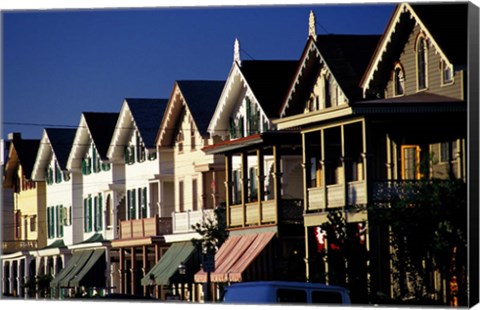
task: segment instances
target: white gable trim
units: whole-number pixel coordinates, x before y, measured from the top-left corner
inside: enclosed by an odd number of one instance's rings
[[[218,131],[217,126],[219,121],[225,118],[222,115],[229,101],[232,89],[234,85],[236,78],[238,77],[243,86],[246,90],[246,96],[250,97],[256,104],[263,117],[268,118],[262,107],[251,88],[241,70],[241,68],[238,63],[234,62],[230,72],[225,86],[223,90],[216,108],[207,130],[209,132],[211,139]],[[226,136],[227,134],[223,134]]]
[[[306,67],[307,60],[309,60],[311,52],[315,52],[315,56],[320,59],[320,64],[323,64],[326,70],[326,75],[330,78],[332,78],[339,90],[344,96],[347,103],[350,102],[345,93],[336,79],[330,68],[318,49],[316,45],[315,40],[311,39],[307,51],[303,59],[301,67],[298,71],[295,77],[295,81],[292,85],[288,93],[288,96],[286,100],[286,103],[280,115],[281,118],[285,116],[285,113],[289,105],[289,103],[292,99],[293,94],[296,90],[296,86],[301,82],[299,80],[302,75],[303,71]]]
[[[52,147],[45,129],[42,134],[42,138],[40,142],[40,146],[38,151],[32,172],[32,180],[37,181],[42,181],[45,177],[45,169],[50,163],[52,157],[56,158]]]
[[[450,62],[433,37],[427,28],[420,19],[411,6],[407,3],[403,3],[399,5],[394,13],[376,52],[373,57],[373,61],[367,70],[363,80],[360,85],[363,91],[363,96],[364,98],[369,87],[369,85],[373,78],[374,73],[378,70],[378,66],[386,52],[388,43],[390,43],[392,35],[395,31],[396,27],[400,20],[401,15],[408,12],[410,15],[410,19],[415,19],[415,24],[420,26],[421,31],[425,33],[425,37],[430,46],[435,46],[435,54],[440,54],[440,57],[450,65]]]

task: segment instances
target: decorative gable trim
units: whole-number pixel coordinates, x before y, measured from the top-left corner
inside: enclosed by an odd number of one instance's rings
[[[388,44],[391,42],[392,36],[395,33],[397,25],[400,21],[401,16],[405,13],[410,15],[410,19],[415,19],[415,26],[419,26],[424,35],[429,47],[435,46],[435,54],[440,54],[441,59],[450,65],[450,62],[447,57],[424,24],[408,3],[403,3],[398,5],[389,22],[385,32],[381,39],[366,71],[360,83],[360,86],[363,91],[363,97],[365,98],[368,89],[375,73],[378,69],[379,64],[382,60],[383,56],[387,51]]]
[[[347,103],[350,101],[346,96],[345,93],[336,79],[327,63],[323,57],[316,44],[316,38],[310,37],[308,41],[304,52],[301,59],[300,65],[297,71],[293,82],[287,94],[287,96],[282,108],[280,115],[281,118],[286,116],[286,111],[289,106],[291,100],[296,90],[296,86],[300,84],[300,79],[302,76],[303,72],[307,65],[307,61],[309,60],[313,52],[315,57],[319,58],[320,65],[323,65],[326,71],[325,74],[328,78],[332,79],[339,91],[339,93],[343,94]]]

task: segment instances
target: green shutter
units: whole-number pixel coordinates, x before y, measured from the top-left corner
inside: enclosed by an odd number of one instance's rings
[[[103,199],[102,194],[99,194],[99,230],[102,230],[103,228]]]
[[[63,233],[64,219],[64,210],[63,205],[60,205],[58,206],[59,210],[59,222],[58,226],[59,228],[58,237],[63,237]]]
[[[143,218],[147,218],[147,189],[145,186],[142,190],[142,216]]]
[[[88,200],[88,232],[91,232],[92,230],[92,221],[93,223],[92,214],[92,197],[89,197]]]
[[[84,232],[87,232],[87,200],[85,197],[84,201],[83,205],[84,205]]]

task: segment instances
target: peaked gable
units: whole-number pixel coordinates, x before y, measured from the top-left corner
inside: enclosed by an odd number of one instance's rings
[[[67,165],[68,157],[72,148],[74,139],[75,137],[76,129],[64,128],[45,128],[43,132],[32,173],[32,180],[43,180],[46,169],[50,163],[52,155],[55,158],[61,170],[67,170]]]
[[[36,155],[38,151],[40,144],[40,140],[36,139],[16,139],[10,142],[10,146],[8,157],[5,166],[5,172],[4,183],[9,184],[13,181],[13,174],[20,165],[24,175],[27,180],[31,180],[33,168],[35,163]]]
[[[441,3],[413,4],[403,3],[398,4],[391,17],[384,33],[359,84],[363,91],[363,96],[366,98],[374,96],[378,98],[382,96],[379,92],[389,78],[393,63],[399,59],[402,48],[406,45],[410,35],[415,27],[419,27],[420,31],[425,37],[429,47],[433,47],[436,55],[439,55],[440,59],[455,66],[465,67],[467,60],[468,7],[468,3]]]
[[[176,132],[180,117],[186,108],[189,111],[197,129],[202,136],[206,136],[209,123],[216,105],[224,87],[226,81],[208,80],[183,80],[176,81],[158,134],[157,140],[157,144],[161,146],[172,146],[175,132]]]
[[[361,89],[357,86],[369,62],[371,56],[376,47],[381,36],[379,35],[359,35],[337,34],[329,34],[327,35],[318,35],[309,38],[302,54],[302,56],[297,68],[296,73],[281,109],[280,114],[283,117],[302,113],[305,109],[305,105],[315,85],[316,81],[320,76],[322,71],[331,78],[336,86],[345,97],[348,102],[352,102],[361,97]]]
[[[279,118],[279,107],[284,99],[296,69],[298,61],[284,60],[252,60],[242,61],[236,60],[233,64],[227,79],[226,85],[219,100],[208,128],[209,134],[224,136],[228,133],[230,128],[229,119],[233,117],[238,105],[242,104],[243,98],[248,97],[255,102],[267,119]]]
[[[138,129],[141,138],[146,148],[155,148],[156,137],[164,115],[168,103],[168,99],[126,99],[128,106],[136,127]]]

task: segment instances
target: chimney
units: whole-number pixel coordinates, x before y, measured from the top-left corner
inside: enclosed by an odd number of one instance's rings
[[[240,51],[240,44],[238,39],[236,37],[234,45],[234,62],[235,62],[240,66],[241,66]]]

